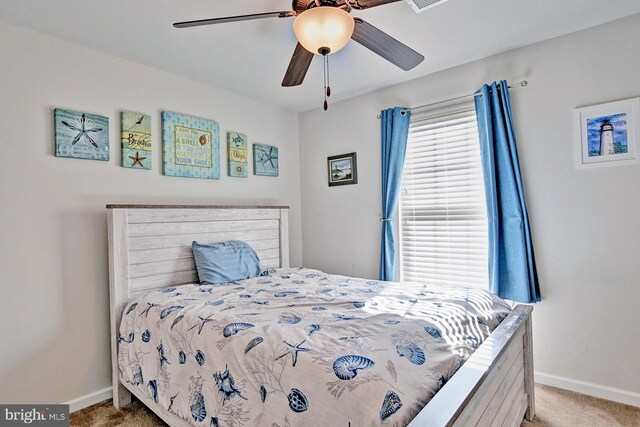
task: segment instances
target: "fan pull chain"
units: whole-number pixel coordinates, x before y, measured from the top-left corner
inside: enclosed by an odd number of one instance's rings
[[[329,79],[330,81],[329,62],[329,57],[327,54],[326,59],[326,70],[327,78],[326,92],[326,96],[329,97],[331,96],[331,91],[330,84]]]
[[[327,111],[328,107],[328,103],[327,98],[328,94],[330,94],[330,89],[328,85],[328,56],[327,54],[323,54],[323,60],[324,82],[324,102],[323,106],[325,111]]]

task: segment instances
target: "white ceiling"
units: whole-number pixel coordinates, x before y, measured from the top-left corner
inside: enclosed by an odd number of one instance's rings
[[[303,111],[321,106],[322,98],[322,65],[318,57],[313,60],[304,83],[300,87],[284,88],[280,85],[296,42],[292,29],[292,19],[276,18],[185,29],[174,29],[171,23],[179,21],[292,9],[289,0],[0,0],[0,20],[88,47],[278,105],[292,111]],[[404,72],[353,41],[330,59],[332,102],[371,91],[539,41],[576,31],[640,12],[640,0],[451,0],[418,15],[403,1],[353,13],[386,32],[424,55],[426,60],[412,71]]]

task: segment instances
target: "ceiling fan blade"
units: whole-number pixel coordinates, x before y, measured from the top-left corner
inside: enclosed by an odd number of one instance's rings
[[[354,18],[355,24],[355,28],[351,38],[365,47],[406,71],[410,70],[418,65],[424,60],[424,56],[415,51],[374,26],[359,18]]]
[[[188,21],[175,23],[172,25],[176,28],[184,28],[207,25],[242,21],[276,17],[281,18],[295,16],[297,12],[289,11],[278,11],[276,12],[272,12],[253,14],[236,16],[217,18]]]
[[[298,13],[300,13],[303,11],[307,10],[310,3],[313,3],[313,1],[307,0],[292,0],[292,9]]]
[[[349,2],[354,9],[365,9],[383,5],[396,2],[401,0],[357,0],[355,1]]]
[[[397,2],[402,0],[334,0],[333,6],[346,9],[352,8],[358,10],[366,9],[391,3]],[[292,0],[292,9],[298,13],[300,13],[314,7],[321,6],[322,2],[319,0]]]
[[[304,80],[306,74],[314,55],[314,54],[308,51],[298,42],[295,49],[287,70],[283,79],[282,84],[283,87],[287,87],[300,85]]]

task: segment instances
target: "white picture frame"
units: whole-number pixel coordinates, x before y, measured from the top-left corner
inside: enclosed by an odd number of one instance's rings
[[[575,111],[575,117],[577,132],[578,159],[577,164],[579,168],[585,168],[639,163],[638,154],[639,150],[638,143],[638,137],[640,133],[640,98],[634,98],[619,101],[578,108]]]

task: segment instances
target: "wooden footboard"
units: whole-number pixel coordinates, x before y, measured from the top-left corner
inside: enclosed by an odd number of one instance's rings
[[[531,316],[532,307],[519,304],[416,417],[408,427],[483,426],[519,426],[524,416],[532,421],[535,413],[534,396]]]

